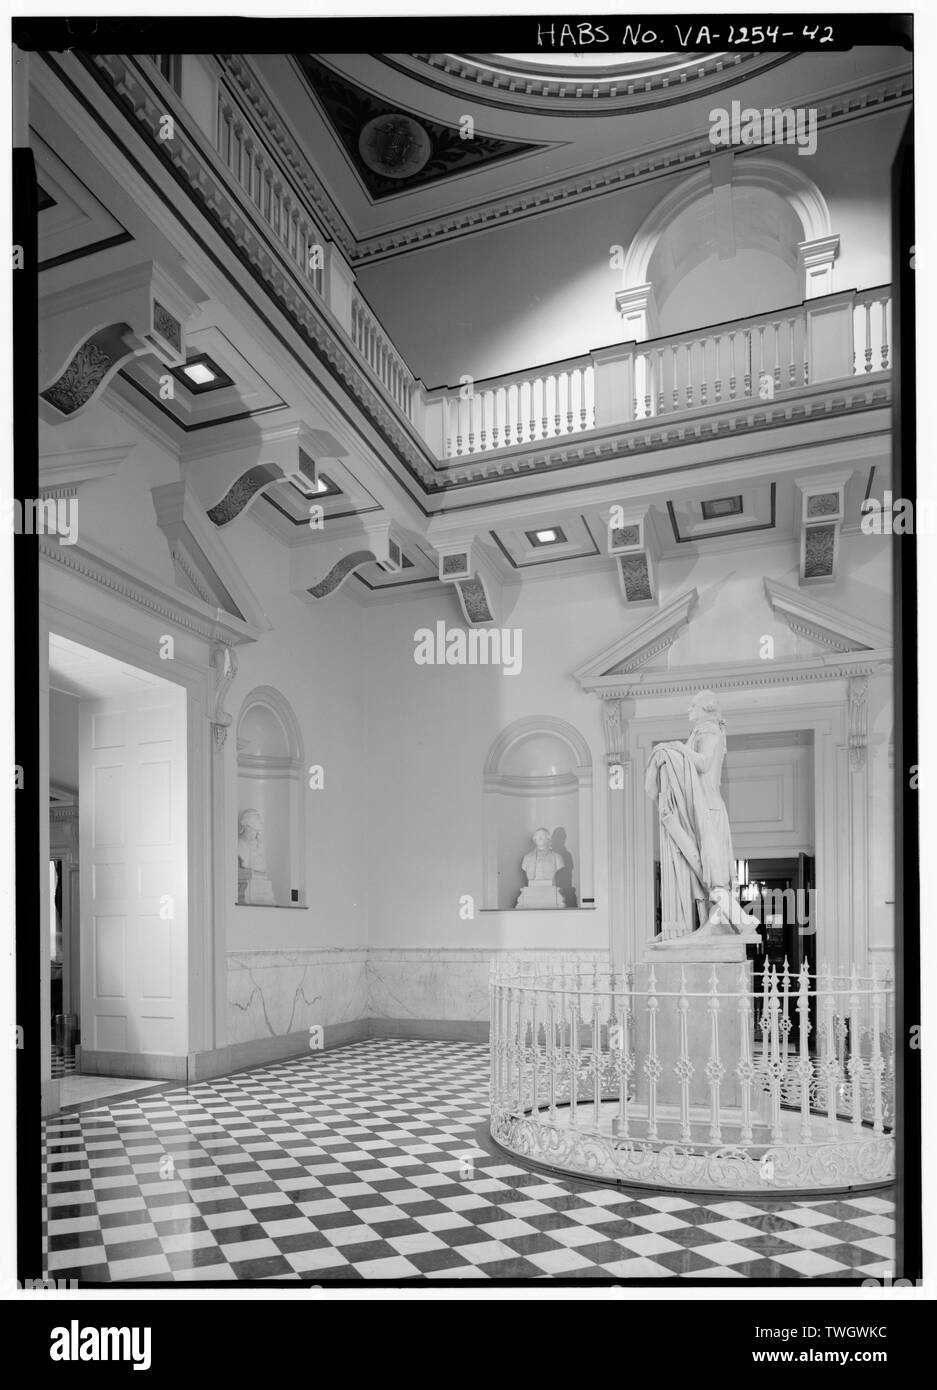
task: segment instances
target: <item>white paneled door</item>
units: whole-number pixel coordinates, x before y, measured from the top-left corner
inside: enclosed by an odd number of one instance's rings
[[[186,705],[184,689],[166,682],[140,693],[81,702],[79,718],[79,824],[81,875],[81,1016],[83,1049],[94,1051],[183,1055],[188,1051],[187,1008],[187,878]]]

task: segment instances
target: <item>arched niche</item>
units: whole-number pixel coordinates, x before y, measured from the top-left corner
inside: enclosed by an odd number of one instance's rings
[[[552,716],[531,716],[516,721],[502,731],[491,746],[484,765],[483,798],[484,844],[484,907],[488,909],[514,909],[521,889],[527,883],[520,862],[531,847],[531,834],[542,825],[551,832],[552,846],[567,862],[556,878],[569,908],[593,907],[592,762],[588,745],[574,726]]]
[[[299,724],[290,704],[278,690],[269,686],[258,686],[243,701],[237,724],[238,792],[238,819],[247,808],[258,811],[263,819],[267,871],[273,890],[274,905],[279,907],[302,906],[305,902],[304,752]]]
[[[789,306],[832,291],[832,268],[838,248],[825,198],[812,180],[797,167],[766,156],[724,157],[714,158],[709,167],[684,180],[654,207],[632,240],[625,258],[622,286],[616,300],[627,326],[626,337],[640,341]]]

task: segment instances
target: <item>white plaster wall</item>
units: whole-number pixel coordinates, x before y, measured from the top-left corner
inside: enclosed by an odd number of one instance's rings
[[[228,695],[227,708],[234,718],[225,751],[229,759],[230,908],[228,915],[228,949],[232,951],[355,948],[367,944],[366,849],[374,792],[365,752],[365,689],[370,662],[366,660],[361,609],[341,592],[313,607],[289,594],[288,552],[247,514],[222,533],[227,546],[274,626],[256,642],[238,647],[238,675]],[[236,722],[245,698],[258,685],[274,685],[290,703],[300,726],[305,753],[306,909],[236,906],[237,779],[236,760]],[[322,765],[325,785],[315,790],[309,788],[308,767]]]

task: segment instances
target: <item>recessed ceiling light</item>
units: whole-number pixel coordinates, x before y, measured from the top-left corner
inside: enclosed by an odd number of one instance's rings
[[[191,392],[196,395],[233,386],[235,382],[205,353],[200,353],[189,358],[182,366],[171,369],[172,375]]]
[[[191,381],[200,386],[204,386],[214,382],[216,378],[215,373],[202,362],[196,362],[183,367],[183,372]]]
[[[564,543],[568,540],[562,529],[558,526],[529,531],[525,532],[531,545],[535,547],[548,546]]]

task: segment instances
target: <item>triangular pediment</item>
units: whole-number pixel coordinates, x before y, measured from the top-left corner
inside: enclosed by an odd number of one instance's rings
[[[257,628],[268,629],[271,625],[260,604],[232,559],[222,538],[209,520],[204,508],[184,480],[151,489],[157,521],[168,542],[177,585],[185,591]]]
[[[669,648],[688,623],[699,596],[695,587],[679,595],[658,612],[609,646],[575,671],[573,676],[584,690],[600,689],[603,683],[635,671]]]
[[[893,643],[892,634],[885,629],[849,614],[770,579],[764,578],[764,585],[766,596],[773,612],[798,636],[807,638],[825,649],[841,652],[862,651],[888,651]]]

